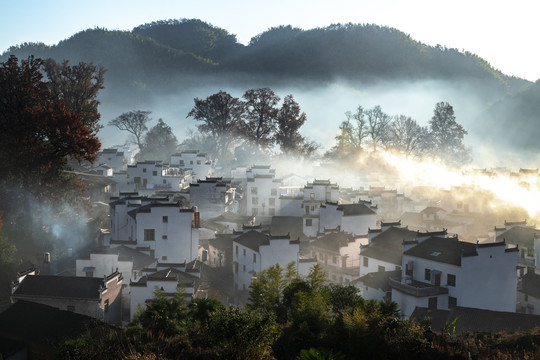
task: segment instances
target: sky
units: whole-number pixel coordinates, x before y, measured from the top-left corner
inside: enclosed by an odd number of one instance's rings
[[[199,19],[235,34],[239,42],[247,45],[251,38],[274,26],[291,25],[305,30],[337,23],[366,23],[393,27],[428,45],[440,45],[477,54],[503,73],[535,81],[540,78],[540,47],[537,42],[537,36],[540,32],[540,23],[537,19],[539,4],[534,0],[499,1],[469,0],[440,1],[436,0],[379,0],[375,1],[359,0],[275,0],[269,1],[247,0],[97,0],[89,1],[65,0],[26,0],[22,1],[0,0],[2,11],[0,26],[0,54],[12,46],[27,42],[42,42],[48,45],[53,45],[83,30],[96,27],[112,30],[130,30],[139,25],[154,21],[172,19]]]

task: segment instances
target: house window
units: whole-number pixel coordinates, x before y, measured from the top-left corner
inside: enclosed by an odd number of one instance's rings
[[[166,184],[166,180],[163,180],[163,184]]]
[[[165,261],[167,261],[167,256],[162,256],[162,260]]]
[[[244,264],[243,266],[243,272],[247,271],[246,270],[246,266]]]
[[[431,270],[429,269],[425,269],[425,280],[430,281],[431,279]]]
[[[306,219],[305,226],[307,227],[311,227],[312,225],[312,219]]]
[[[455,308],[457,305],[457,298],[449,296],[448,301],[448,307],[451,308]]]
[[[270,194],[272,196],[277,196],[277,190],[276,188],[272,188]]]
[[[257,197],[253,197],[252,200],[252,205],[258,205],[258,199]]]
[[[368,262],[369,264],[368,260],[368,257],[365,257],[364,255],[363,260],[363,265],[364,267],[368,267]]]
[[[193,165],[193,161],[191,159],[190,164],[191,165]]]
[[[167,238],[168,240],[168,236],[166,235],[162,235],[162,239],[166,240]]]
[[[378,267],[378,272],[384,272],[385,271],[385,267],[380,265]]]
[[[315,209],[315,207],[313,204],[310,208],[310,209],[312,213]]]
[[[251,194],[253,195],[257,195],[258,193],[257,187],[252,187],[251,190]]]
[[[155,241],[155,229],[144,229],[144,241]]]
[[[246,249],[243,249],[243,256],[246,256]]]
[[[456,276],[452,274],[447,274],[447,285],[450,286],[455,287],[456,285]]]
[[[309,205],[306,205],[305,208],[305,214],[310,214],[309,208],[310,209]]]
[[[253,254],[253,263],[256,263],[256,254]]]
[[[157,171],[153,171],[153,176],[157,176]]]
[[[147,171],[147,169],[145,168],[143,168],[143,173],[146,173]]]
[[[168,216],[163,216],[162,219],[163,223],[168,223]]]
[[[238,273],[238,263],[235,263],[234,265],[235,273]]]
[[[431,309],[436,309],[437,307],[437,297],[432,297],[428,299],[428,308]]]
[[[184,166],[184,160],[179,160],[179,166]]]
[[[527,256],[530,257],[534,257],[534,247],[529,247],[531,248],[527,248]]]
[[[237,246],[236,244],[235,251],[235,252],[238,257],[239,249],[238,244]]]

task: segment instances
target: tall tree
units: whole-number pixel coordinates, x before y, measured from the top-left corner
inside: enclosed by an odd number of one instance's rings
[[[99,124],[100,116],[98,109],[99,102],[97,99],[98,92],[103,88],[105,69],[101,66],[81,62],[77,65],[70,66],[67,60],[58,65],[53,59],[47,59],[44,64],[44,68],[46,75],[49,80],[49,88],[54,97],[58,100],[64,102],[69,109],[82,117],[84,124],[96,132],[103,127]]]
[[[470,149],[466,148],[463,142],[464,137],[467,133],[463,126],[457,123],[453,107],[447,102],[440,102],[435,105],[434,114],[429,123],[430,127],[430,134],[432,141],[434,154],[440,158],[448,164],[459,165],[470,161]]]
[[[67,156],[81,161],[93,161],[101,145],[90,124],[84,122],[82,116],[71,110],[50,90],[48,82],[44,81],[42,73],[43,60],[31,57],[19,63],[15,56],[11,56],[5,63],[0,64],[0,162],[2,166],[0,185],[22,188],[39,198],[47,198],[64,192],[69,176],[63,173],[67,166]]]
[[[193,108],[187,116],[204,123],[197,126],[199,133],[212,136],[215,140],[218,146],[217,157],[225,162],[231,144],[238,135],[238,126],[243,113],[243,104],[239,99],[232,96],[226,92],[221,91],[210,96],[203,100],[198,98],[194,99],[195,104]]]
[[[305,123],[306,119],[305,113],[301,111],[299,104],[295,101],[292,95],[287,95],[284,99],[282,106],[279,110],[276,117],[277,123],[277,128],[275,134],[276,143],[280,146],[282,152],[286,154],[291,153],[301,153],[305,140],[299,133],[299,128]]]
[[[383,144],[386,139],[388,129],[388,125],[390,121],[390,116],[383,112],[381,107],[378,105],[373,108],[366,110],[365,113],[367,119],[367,123],[366,123],[368,135],[372,144],[374,153],[376,151],[378,144]]]
[[[245,139],[255,144],[261,148],[267,148],[272,144],[274,133],[276,126],[276,119],[278,111],[277,105],[280,99],[270,88],[260,88],[258,89],[251,89],[246,91],[243,96],[245,103],[245,108],[244,121],[240,125],[240,129]]]
[[[136,143],[140,151],[143,147],[143,135],[148,129],[146,124],[151,120],[149,116],[151,112],[149,111],[144,111],[138,110],[136,111],[132,111],[122,114],[116,118],[108,122],[108,125],[116,127],[121,130],[126,131],[133,135]]]
[[[143,146],[137,157],[142,160],[155,160],[168,161],[171,155],[177,151],[178,145],[178,141],[176,137],[173,133],[171,127],[164,123],[162,119],[159,119],[157,124],[148,131],[144,136],[144,141]]]
[[[388,146],[392,149],[401,153],[408,157],[412,155],[422,155],[428,145],[428,141],[429,135],[426,127],[422,127],[413,119],[404,115],[395,115],[389,125],[388,138]]]
[[[347,120],[351,125],[349,140],[353,148],[357,150],[364,150],[362,148],[364,140],[368,135],[367,127],[366,118],[363,107],[359,105],[357,108],[355,114],[349,111],[345,113]]]

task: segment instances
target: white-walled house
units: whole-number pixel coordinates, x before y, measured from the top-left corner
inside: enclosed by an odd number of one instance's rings
[[[192,206],[197,206],[198,210],[201,214],[202,219],[209,219],[220,215],[225,212],[229,211],[233,212],[236,210],[235,205],[235,188],[231,186],[230,180],[225,180],[220,177],[215,178],[207,178],[204,180],[199,180],[195,183],[190,184],[189,193],[190,202]]]
[[[367,236],[353,236],[352,234],[343,232],[335,229],[319,235],[315,240],[311,242],[307,248],[307,252],[311,257],[316,259],[318,263],[326,273],[328,282],[340,284],[348,284],[359,276],[360,258],[360,246],[367,244]]]
[[[122,274],[116,271],[102,278],[68,276],[46,275],[27,275],[22,280],[18,280],[12,290],[11,300],[12,304],[21,300],[42,304],[88,316],[110,323],[121,325]]]
[[[246,215],[251,216],[259,216],[268,217],[277,215],[276,209],[279,209],[279,191],[281,180],[275,178],[275,170],[265,165],[252,166],[246,173],[247,179],[245,193],[244,195]]]
[[[198,180],[203,180],[207,178],[212,176],[213,167],[213,163],[207,156],[207,154],[201,153],[197,150],[187,150],[180,153],[175,154],[171,155],[170,160],[170,166],[178,167],[183,170],[191,170],[192,175],[191,182],[194,183]]]
[[[289,235],[271,235],[265,232],[253,230],[248,230],[233,239],[233,268],[234,290],[247,291],[251,282],[252,277],[255,277],[259,272],[277,264],[284,268],[291,262],[295,264],[297,269],[299,269],[299,241],[290,239]]]
[[[168,167],[164,167],[160,161],[142,161],[132,165],[128,165],[126,173],[126,188],[121,188],[120,191],[133,191],[147,194],[151,194],[156,191],[161,190],[176,191],[180,191],[182,187],[181,184],[183,180],[183,173],[179,172],[170,172]]]
[[[319,213],[320,217],[319,224],[319,232],[323,233],[327,229],[333,229],[339,227],[340,230],[355,235],[363,235],[367,234],[370,228],[374,228],[377,224],[377,214],[374,208],[371,207],[369,203],[339,204],[337,203],[327,202],[320,205]]]
[[[523,313],[540,315],[540,275],[533,272],[528,272],[518,281],[517,302],[517,311]]]
[[[199,278],[200,274],[192,274],[184,270],[183,271],[175,267],[169,267],[146,274],[136,282],[130,282],[131,290],[130,305],[131,321],[139,309],[145,307],[147,302],[151,300],[154,296],[154,292],[157,288],[163,290],[166,296],[171,297],[175,296],[179,290],[182,290],[185,299],[189,300],[195,296],[200,282]]]
[[[303,226],[304,234],[309,237],[315,237],[320,230],[320,206],[328,202],[333,203],[337,203],[339,199],[339,187],[328,180],[315,180],[311,183],[308,183],[304,188],[302,206]],[[328,228],[332,228],[330,225]]]
[[[152,198],[141,198],[129,193],[120,198],[115,198],[111,205],[111,228],[110,235],[104,245],[114,247],[123,245],[145,252],[163,263],[172,264],[187,262],[197,259],[199,240],[200,214],[193,208],[186,208],[179,202],[169,203],[167,198],[160,199]]]
[[[484,244],[476,244],[459,241],[457,237],[445,238],[431,237],[424,240],[404,243],[404,251],[402,261],[401,277],[389,280],[392,288],[392,300],[398,304],[403,315],[409,317],[416,307],[425,307],[443,309],[449,309],[456,306],[476,308],[489,310],[514,312],[516,308],[516,292],[517,280],[515,272],[517,264],[518,248],[507,248],[504,242]]]
[[[381,228],[377,229],[370,229],[368,232],[368,244],[360,248],[360,277],[369,273],[390,271],[401,269],[403,249],[401,244],[405,241],[415,241],[418,233],[402,227],[400,222],[388,223],[381,222]]]
[[[105,164],[109,166],[114,172],[118,172],[125,171],[128,163],[126,158],[124,152],[114,148],[108,148],[98,152],[96,160],[94,163],[98,165]]]

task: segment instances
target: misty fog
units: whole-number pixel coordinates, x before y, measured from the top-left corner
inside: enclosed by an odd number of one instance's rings
[[[180,143],[186,138],[188,129],[196,129],[197,121],[186,117],[194,104],[193,99],[197,97],[203,99],[222,90],[239,99],[248,88],[269,87],[281,98],[291,93],[307,116],[307,121],[300,130],[301,134],[321,145],[321,154],[334,145],[339,126],[345,119],[345,112],[354,110],[360,105],[365,108],[370,108],[380,104],[384,112],[392,116],[400,114],[410,116],[422,126],[427,126],[432,116],[435,103],[442,101],[449,102],[454,108],[456,119],[468,132],[463,142],[473,150],[473,160],[472,167],[498,167],[511,165],[517,167],[536,167],[536,158],[514,153],[497,145],[497,140],[485,136],[483,121],[479,118],[491,103],[474,87],[458,81],[452,83],[434,80],[409,82],[405,81],[395,82],[381,81],[377,83],[352,83],[345,81],[338,81],[323,84],[316,82],[298,82],[294,85],[279,84],[275,86],[264,82],[253,82],[251,87],[242,84],[241,86],[220,80],[213,80],[217,85],[207,85],[183,87],[180,81],[177,92],[147,91],[140,98],[133,101],[127,96],[120,102],[108,102],[107,88],[101,96],[102,125],[124,112],[135,110],[150,110],[153,122],[149,123],[149,127],[153,126],[160,117],[171,126]],[[110,126],[105,126],[100,133],[104,148],[116,145],[122,145],[126,139],[126,134]],[[493,130],[493,121],[489,128]],[[115,93],[115,98],[122,96]]]

